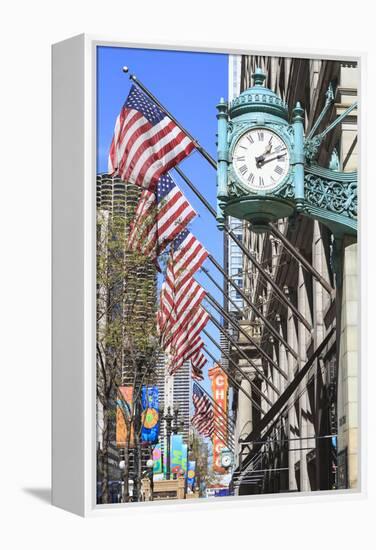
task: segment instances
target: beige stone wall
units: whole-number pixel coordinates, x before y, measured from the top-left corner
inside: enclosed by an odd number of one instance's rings
[[[287,418],[287,431],[291,439],[288,464],[289,470],[289,490],[296,490],[298,480],[301,490],[312,490],[316,479],[319,484],[325,473],[307,473],[307,458],[313,461],[321,459],[319,445],[314,456],[315,435],[328,437],[335,432],[335,425],[329,429],[320,428],[320,419],[328,414],[326,409],[316,410],[323,393],[322,387],[328,389],[334,376],[330,361],[338,361],[338,383],[339,451],[348,449],[349,487],[356,487],[357,481],[358,424],[357,409],[357,302],[356,245],[346,242],[342,303],[341,291],[336,288],[329,292],[317,281],[305,273],[295,260],[282,255],[283,246],[268,234],[255,234],[245,222],[243,228],[243,242],[259,262],[279,284],[289,298],[298,308],[312,324],[313,330],[309,332],[297,322],[289,308],[287,314],[279,304],[272,289],[259,274],[247,257],[243,258],[243,289],[259,310],[266,316],[299,355],[298,362],[268,334],[262,338],[262,346],[288,375],[288,381],[292,380],[307,358],[336,324],[335,303],[339,299],[338,310],[341,316],[340,350],[337,356],[333,339],[329,344],[326,358],[315,362],[309,373],[289,400]],[[241,90],[250,85],[250,76],[256,66],[261,66],[268,74],[267,84],[289,102],[290,107],[303,98],[306,106],[306,132],[313,124],[325,104],[325,94],[330,82],[337,84],[334,102],[322,126],[326,125],[356,101],[359,75],[357,68],[351,64],[310,60],[308,66],[304,60],[278,60],[249,55],[243,64]],[[330,255],[332,240],[317,221],[305,222],[297,229],[285,219],[278,222],[279,230],[286,235],[329,284],[334,284]],[[338,151],[341,170],[352,171],[357,170],[357,112],[355,108],[327,139],[323,146],[320,163],[327,167],[334,147]],[[250,417],[248,401],[239,399],[238,406],[239,419],[243,422]],[[278,373],[269,368],[267,373],[282,393],[287,383]],[[245,305],[242,318],[254,323],[255,314]],[[277,397],[263,381],[262,390],[273,403]],[[308,384],[312,383],[315,402],[310,404]],[[262,401],[263,408],[268,411],[269,405]]]
[[[358,483],[358,318],[358,307],[357,244],[355,243],[344,248],[343,271],[341,325],[338,382],[338,452],[347,451],[348,484],[350,488],[356,488]]]
[[[357,129],[357,111],[355,108],[341,125],[341,140],[340,165],[344,171],[353,171],[357,170],[358,164]],[[341,67],[340,72],[340,80],[338,90],[336,106],[336,114],[340,115],[352,104],[357,101],[358,73],[358,69],[351,67]]]

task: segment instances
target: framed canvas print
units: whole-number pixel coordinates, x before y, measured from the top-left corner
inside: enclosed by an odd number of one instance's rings
[[[360,157],[359,107],[362,58],[358,55],[258,51],[242,49],[129,44],[82,35],[53,45],[53,503],[83,516],[124,506],[194,505],[274,497],[286,498],[359,494],[364,488],[361,440],[363,399],[360,381],[358,201]]]

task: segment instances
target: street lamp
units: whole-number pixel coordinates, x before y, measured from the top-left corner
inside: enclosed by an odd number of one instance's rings
[[[146,463],[147,470],[143,473],[144,477],[145,477],[149,478],[150,484],[150,492],[151,500],[153,500],[154,486],[153,472],[154,464],[154,460],[152,459],[148,459]]]
[[[175,403],[173,410],[173,414],[171,414],[171,408],[169,405],[167,408],[167,413],[160,418],[165,421],[166,425],[167,449],[166,479],[169,480],[171,477],[171,434],[177,434],[183,427],[185,422],[178,422],[179,409],[179,405]]]

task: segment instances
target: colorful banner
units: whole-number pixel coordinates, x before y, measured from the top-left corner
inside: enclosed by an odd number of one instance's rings
[[[193,491],[193,489],[195,481],[195,473],[196,461],[188,461],[187,481],[188,487],[189,489]]]
[[[171,435],[171,474],[179,475],[182,469],[183,444],[182,435]]]
[[[187,471],[188,453],[188,445],[184,443],[183,442],[182,449],[182,464],[181,464],[184,475],[184,477],[187,477]]]
[[[142,419],[141,440],[152,444],[157,443],[159,432],[159,399],[158,388],[155,386],[147,387],[143,386],[142,389],[141,399],[143,412],[142,413]]]
[[[162,445],[158,444],[154,447],[152,456],[154,464],[153,465],[153,474],[157,474],[162,473],[162,457],[161,446]]]
[[[123,386],[119,388],[120,394],[117,399],[116,418],[116,444],[118,448],[124,448],[126,444],[127,436],[127,428],[125,418],[130,418],[131,416],[132,409],[133,387],[129,386]],[[133,445],[133,427],[131,430],[130,441],[129,443],[131,448]]]
[[[222,370],[218,364],[215,364],[213,368],[209,370],[208,374],[212,384],[212,393],[215,404],[213,407],[214,416],[215,432],[212,439],[213,447],[213,470],[218,473],[225,474],[226,470],[221,465],[221,450],[227,446],[227,404],[228,382],[227,375]]]

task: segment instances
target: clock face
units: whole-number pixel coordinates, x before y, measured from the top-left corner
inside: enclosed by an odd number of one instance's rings
[[[233,154],[233,168],[239,180],[252,190],[257,192],[270,191],[279,185],[288,173],[290,164],[290,160],[289,151],[284,141],[275,132],[262,128],[255,128],[242,135],[235,146]]]
[[[222,457],[222,466],[225,467],[229,467],[231,464],[231,456],[227,454]]]

